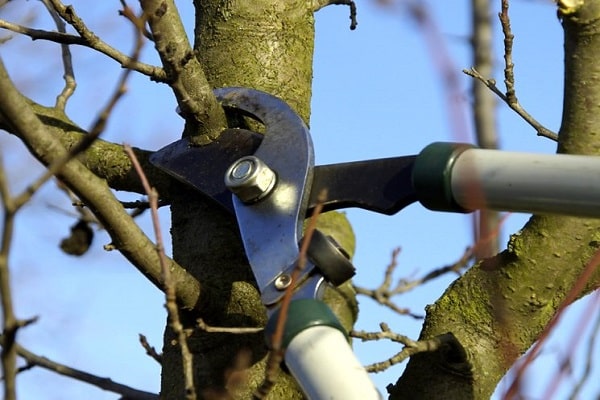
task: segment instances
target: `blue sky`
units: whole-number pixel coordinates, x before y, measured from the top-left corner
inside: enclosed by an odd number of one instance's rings
[[[101,246],[109,241],[103,231],[97,234],[94,248],[79,260],[63,255],[57,245],[75,219],[55,209],[69,210],[69,200],[47,185],[20,214],[11,262],[19,317],[41,316],[39,322],[20,333],[20,341],[33,351],[69,365],[148,391],[158,391],[160,370],[137,343],[137,333],[144,333],[152,344],[160,348],[165,316],[162,296],[116,253],[106,253]],[[417,26],[403,14],[384,9],[371,2],[358,3],[358,29],[350,32],[347,7],[330,7],[318,12],[311,127],[318,164],[415,154],[432,141],[473,140],[469,129],[456,138],[449,126],[449,116],[440,76],[431,63],[432,54]],[[358,271],[356,283],[367,288],[379,285],[393,248],[400,247],[398,277],[415,277],[459,258],[472,239],[469,216],[432,212],[414,204],[392,218],[358,210],[347,210],[356,233],[358,247],[354,261]],[[511,3],[517,96],[530,113],[552,130],[559,130],[562,96],[562,31],[552,2],[516,0]],[[174,114],[175,102],[167,87],[149,83],[147,79],[138,75],[129,83],[129,91],[110,122],[104,138],[155,150],[179,138],[183,122]],[[22,89],[40,103],[50,104],[62,86],[58,46],[18,37],[0,48],[0,54]],[[110,95],[120,68],[113,62],[86,49],[73,49],[79,87],[67,110],[74,121],[87,128],[95,117],[100,106]],[[470,19],[467,0],[448,2],[431,0],[431,12],[445,40],[457,72],[471,66],[468,40]],[[23,399],[113,399],[117,396],[35,368],[19,376],[19,390]],[[568,343],[581,318],[581,311],[573,310],[562,324],[556,339],[546,346],[527,389],[531,398],[541,398],[563,355],[569,353]],[[126,52],[130,51],[130,29],[116,13],[119,1],[93,3],[73,1],[73,5],[95,31],[104,33],[105,40]],[[500,103],[498,124],[502,149],[553,153],[555,144],[535,136],[534,130]],[[6,164],[10,167],[15,192],[38,175],[41,168],[26,155],[16,140],[0,134],[0,144]],[[380,321],[387,321],[392,329],[416,339],[421,325],[408,317],[396,316],[362,298],[358,329],[377,330]],[[439,296],[454,277],[446,277],[398,298],[398,303],[419,313]],[[358,344],[355,350],[363,363],[378,362],[401,349],[388,343]],[[37,9],[36,27],[50,27],[37,2],[13,2],[5,18],[17,21],[27,16],[22,10]],[[403,371],[401,365],[373,377],[381,391]],[[514,214],[508,218],[502,241],[521,227],[527,216]],[[501,82],[501,36],[496,25],[497,81]],[[469,101],[470,78],[459,74],[465,102]],[[600,395],[598,382],[589,382],[585,399]],[[194,13],[181,1],[185,24],[191,28]],[[555,396],[564,399],[575,378],[566,378],[563,391]],[[143,52],[146,61],[158,63],[150,45]],[[582,365],[584,346],[580,346],[573,365]],[[162,210],[163,224],[168,235],[169,218],[167,210]],[[38,57],[36,63],[26,63],[33,50]],[[141,218],[140,224],[149,229],[149,220]],[[138,198],[120,193],[120,199]]]

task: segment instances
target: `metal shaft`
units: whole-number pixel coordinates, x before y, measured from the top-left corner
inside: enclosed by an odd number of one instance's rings
[[[480,209],[534,213],[535,214],[558,214],[600,218],[600,157],[556,154],[532,154],[479,149],[470,146],[450,143],[435,143],[428,146],[417,156],[413,170],[413,184],[418,199],[425,207],[439,211],[468,212]]]

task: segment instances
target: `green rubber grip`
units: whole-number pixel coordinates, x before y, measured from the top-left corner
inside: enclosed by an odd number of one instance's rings
[[[299,333],[308,328],[316,326],[329,326],[337,329],[343,333],[346,338],[348,334],[335,315],[325,303],[319,300],[313,299],[298,299],[291,302],[289,306],[285,323],[282,341],[282,345],[285,349],[293,338]],[[275,332],[281,309],[278,309],[269,319],[265,328],[265,335],[268,347],[272,349],[271,340]]]
[[[436,142],[427,146],[420,152],[415,161],[412,174],[412,183],[420,203],[428,209],[436,211],[463,212],[470,212],[459,205],[455,200],[453,195],[451,186],[452,168],[457,158],[465,151],[476,147],[472,145],[460,143]]]

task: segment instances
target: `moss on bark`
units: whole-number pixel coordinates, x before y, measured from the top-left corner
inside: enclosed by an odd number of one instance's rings
[[[411,359],[404,374],[391,389],[391,399],[409,398],[414,399],[440,398],[442,392],[445,399],[487,399],[509,367],[532,345],[551,318],[591,257],[598,249],[600,221],[556,216],[534,216],[519,233],[512,236],[505,251],[495,257],[482,261],[450,286],[440,299],[428,309],[421,337],[427,338],[446,332],[452,332],[466,351],[470,373],[462,373],[453,368],[453,361],[438,353],[418,355]],[[600,1],[588,0],[563,18],[565,37],[565,78],[563,118],[560,133],[558,152],[600,155],[600,66],[595,59],[600,51]],[[588,289],[599,286],[600,274],[597,270]]]

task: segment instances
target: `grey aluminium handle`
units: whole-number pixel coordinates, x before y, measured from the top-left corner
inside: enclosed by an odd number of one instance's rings
[[[468,212],[478,209],[486,209],[544,214],[558,214],[591,217],[600,217],[600,157],[556,154],[534,154],[478,149],[468,145],[449,143],[433,143],[425,148],[416,159],[413,174],[413,184],[420,202],[427,208],[440,211]]]

